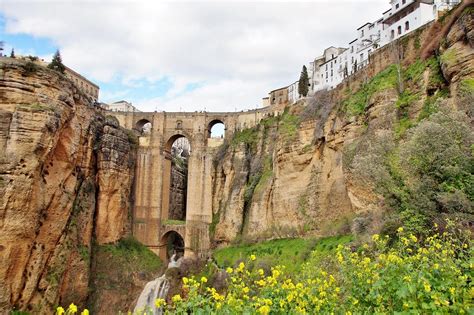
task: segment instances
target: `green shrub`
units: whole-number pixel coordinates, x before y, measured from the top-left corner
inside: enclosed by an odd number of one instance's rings
[[[22,65],[23,70],[22,75],[25,76],[29,76],[34,74],[39,70],[39,66],[35,63],[31,61],[29,61]]]

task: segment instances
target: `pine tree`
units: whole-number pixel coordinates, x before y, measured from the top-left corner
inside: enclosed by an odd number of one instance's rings
[[[10,56],[10,58],[15,58],[15,56],[14,49],[12,48]]]
[[[309,79],[306,66],[304,64],[302,70],[298,84],[298,92],[300,96],[306,97],[308,93]]]
[[[59,50],[57,50],[53,57],[51,62],[48,66],[48,68],[52,69],[61,73],[64,73],[65,71],[65,66],[62,62],[62,59]]]

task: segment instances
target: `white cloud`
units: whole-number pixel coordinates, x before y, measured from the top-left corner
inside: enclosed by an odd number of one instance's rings
[[[142,109],[189,110],[230,110],[254,107],[268,91],[293,82],[297,79],[302,65],[321,53],[329,45],[342,46],[357,36],[355,29],[366,22],[376,20],[389,5],[388,0],[316,1],[292,2],[268,1],[177,1],[169,2],[147,1],[78,1],[4,0],[0,9],[7,19],[6,28],[7,33],[23,33],[50,38],[60,48],[64,61],[73,68],[95,80],[106,81],[121,77],[127,89],[137,85],[150,84],[166,76],[172,81],[173,87],[166,96],[153,99],[146,95],[135,96],[130,99]],[[185,87],[191,83],[204,83],[197,89],[183,94]]]

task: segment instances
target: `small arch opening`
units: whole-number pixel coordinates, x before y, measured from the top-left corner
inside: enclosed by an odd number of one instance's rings
[[[220,120],[214,120],[210,122],[208,126],[208,138],[224,138],[225,136],[225,129],[226,131],[225,124]]]
[[[162,250],[166,252],[166,255],[164,255],[168,261],[174,254],[175,256],[176,254],[175,259],[177,259],[184,256],[185,243],[183,238],[178,232],[174,231],[169,231],[163,235],[161,242],[162,246]]]
[[[135,125],[135,129],[142,134],[146,135],[151,133],[152,125],[150,121],[146,119],[140,119]]]

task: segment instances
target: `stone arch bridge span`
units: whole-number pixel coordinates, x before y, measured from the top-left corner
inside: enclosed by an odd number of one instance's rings
[[[200,112],[109,112],[105,114],[115,116],[122,127],[132,130],[139,135],[138,151],[136,165],[136,174],[134,184],[133,227],[133,234],[141,242],[157,253],[164,261],[169,257],[167,239],[170,232],[177,233],[184,241],[184,256],[189,257],[206,257],[209,253],[210,246],[209,227],[212,221],[212,169],[213,155],[218,147],[223,144],[225,139],[230,139],[237,130],[253,127],[263,118],[274,113],[267,108],[241,112],[220,113]],[[184,221],[170,220],[169,213],[169,205],[171,178],[171,144],[180,137],[184,137],[188,139],[191,149],[188,159],[187,175],[186,211]],[[223,123],[225,127],[225,136],[221,138],[210,138],[210,130],[215,123]]]

